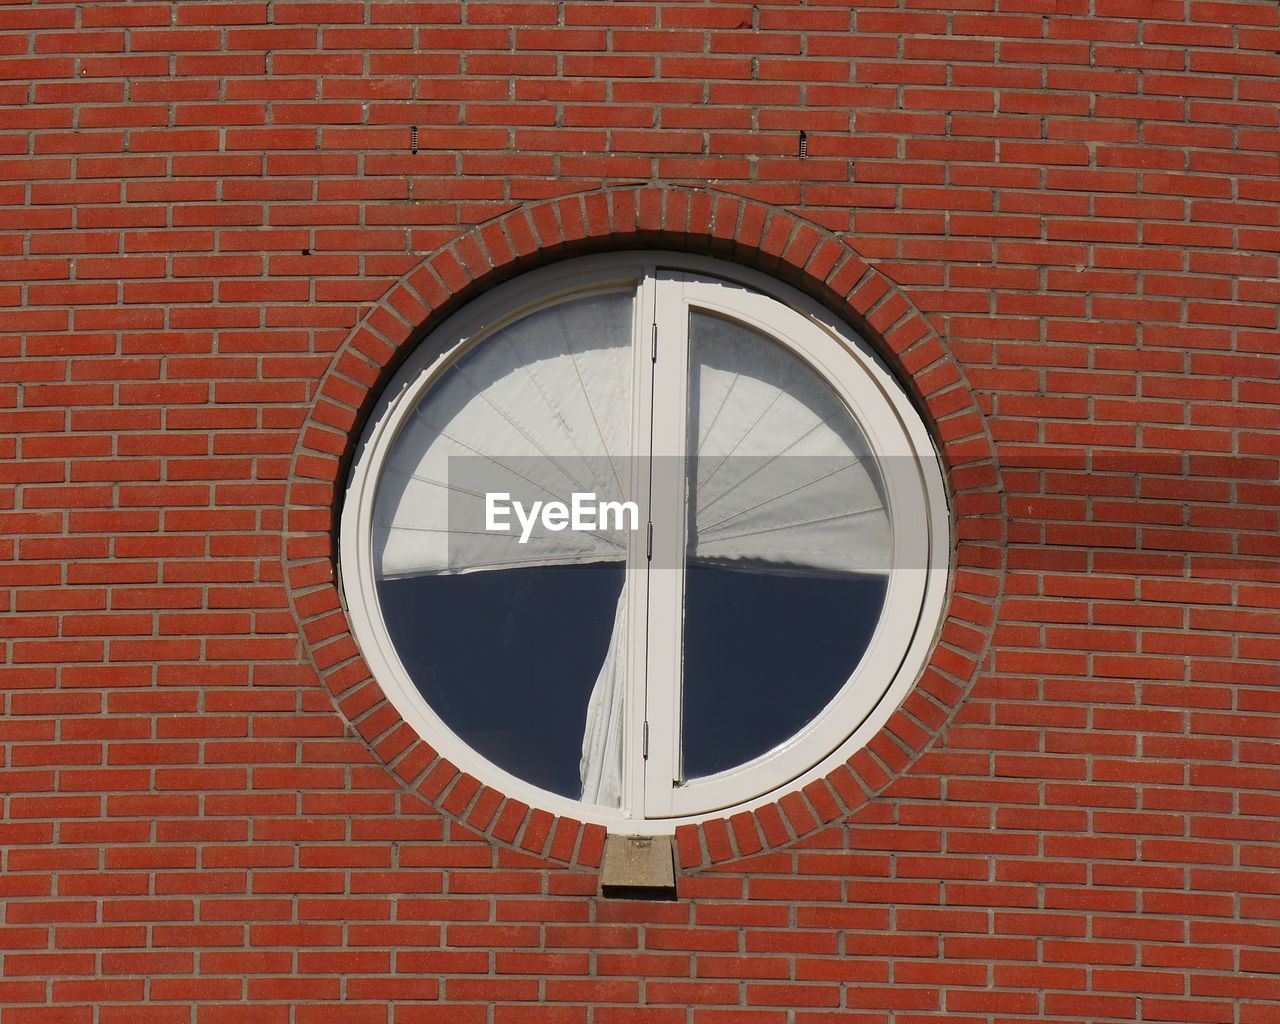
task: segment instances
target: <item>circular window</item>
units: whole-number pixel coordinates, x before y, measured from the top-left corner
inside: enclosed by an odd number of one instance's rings
[[[948,579],[949,525],[942,476],[928,433],[900,386],[855,333],[800,293],[743,269],[683,256],[635,254],[572,261],[510,281],[445,322],[412,353],[376,406],[353,465],[339,539],[344,590],[357,641],[389,699],[430,744],[473,775],[536,806],[632,831],[669,832],[676,824],[759,804],[828,771],[869,739],[905,696],[932,647]]]

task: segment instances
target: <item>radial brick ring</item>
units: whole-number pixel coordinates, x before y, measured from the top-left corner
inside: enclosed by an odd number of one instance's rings
[[[676,833],[682,869],[690,870],[788,844],[872,799],[912,764],[955,710],[986,656],[1002,584],[1004,520],[994,449],[981,412],[956,358],[904,291],[866,263],[848,241],[778,208],[705,188],[639,187],[604,190],[525,206],[462,234],[401,277],[363,317],[336,352],[322,380],[295,453],[287,504],[286,571],[292,603],[309,655],[344,719],[407,788],[476,832],[554,861],[594,868],[600,861],[605,829],[532,807],[485,785],[438,754],[401,718],[360,655],[342,604],[335,573],[337,520],[347,471],[365,417],[382,387],[408,352],[442,319],[482,292],[526,270],[574,255],[649,247],[719,256],[774,275],[826,305],[870,341],[902,381],[929,425],[944,462],[953,505],[955,544],[948,608],[929,663],[904,701],[867,745],[826,776],[757,809],[680,827]]]

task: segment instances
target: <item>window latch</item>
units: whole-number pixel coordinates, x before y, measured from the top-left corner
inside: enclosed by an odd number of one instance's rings
[[[646,558],[650,560],[652,559],[653,542],[653,526],[651,520],[647,525]]]
[[[649,724],[646,720],[643,724],[642,747],[642,758],[647,759],[649,755]]]
[[[651,362],[656,363],[657,355],[658,326],[656,322],[652,325],[651,348]]]

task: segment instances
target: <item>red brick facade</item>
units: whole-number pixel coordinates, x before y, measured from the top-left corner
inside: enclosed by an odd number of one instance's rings
[[[94,1022],[749,1024],[1077,1021],[1268,1024],[1280,1017],[1280,700],[1280,12],[1274,2],[981,0],[936,11],[914,3],[190,3],[13,3],[0,10],[0,609],[0,1022]],[[918,401],[944,455],[955,505],[954,596],[931,663],[897,715],[846,767],[760,811],[681,830],[679,900],[657,904],[596,897],[602,831],[510,800],[436,757],[386,702],[351,639],[334,573],[334,517],[361,418],[404,352],[445,313],[519,270],[582,252],[651,247],[715,254],[782,277],[843,315],[877,345]]]

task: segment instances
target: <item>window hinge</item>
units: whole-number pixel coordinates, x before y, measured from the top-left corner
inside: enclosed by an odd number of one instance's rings
[[[656,363],[657,355],[658,327],[656,321],[652,326],[651,355],[651,362]]]
[[[642,758],[647,759],[649,755],[649,724],[646,720],[643,725],[642,748]]]
[[[646,558],[651,560],[653,547],[653,526],[651,521],[647,525]]]

